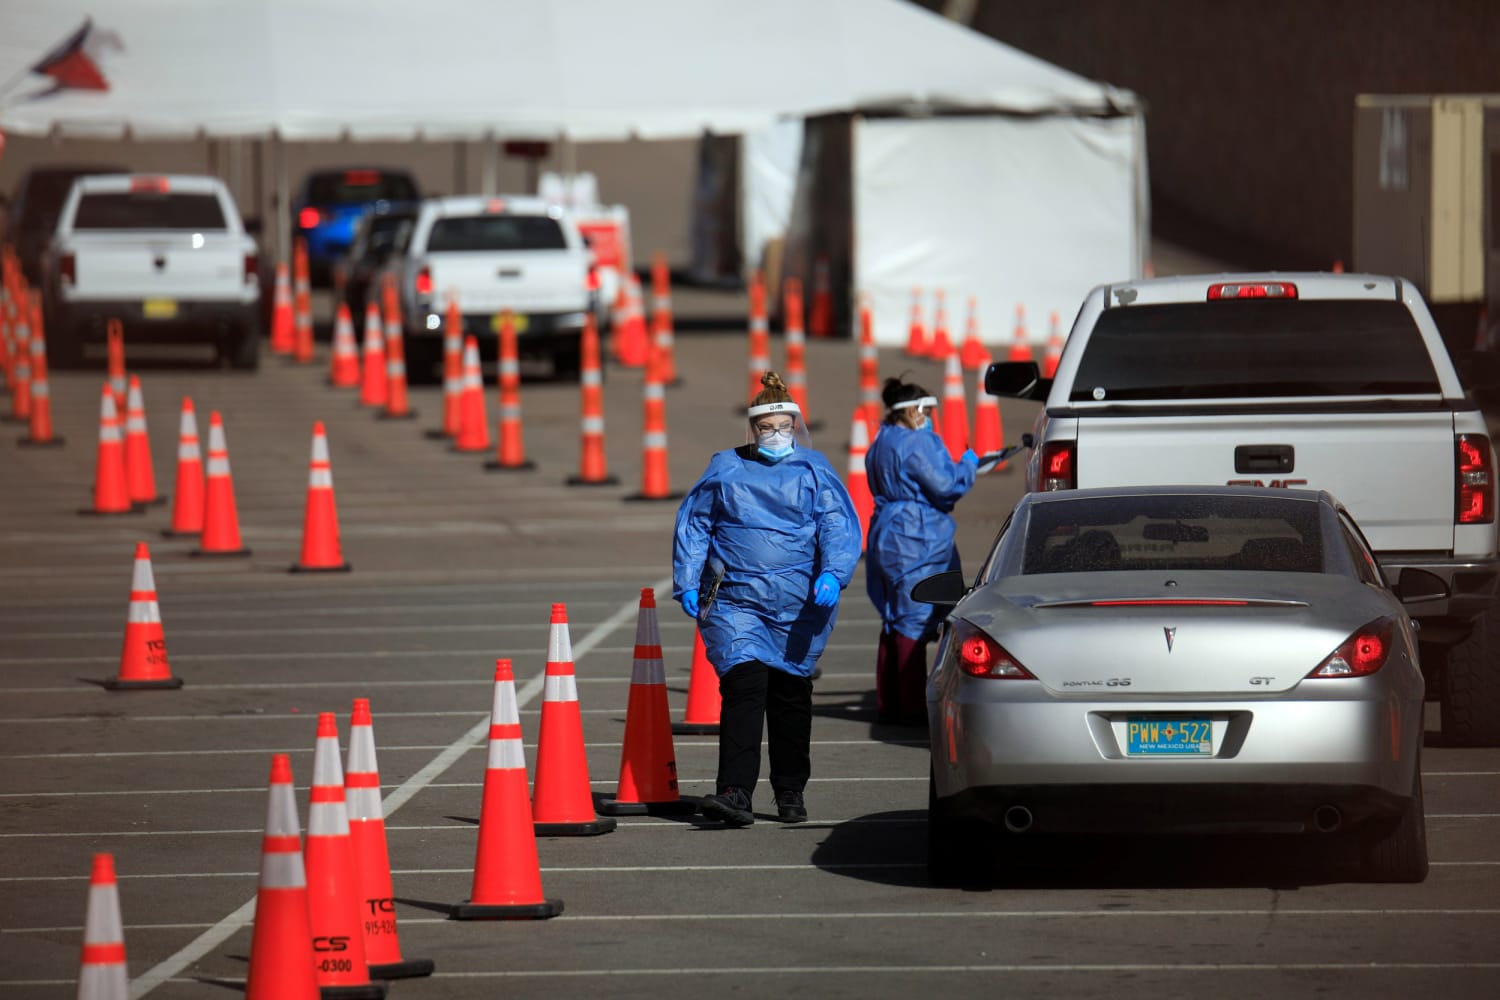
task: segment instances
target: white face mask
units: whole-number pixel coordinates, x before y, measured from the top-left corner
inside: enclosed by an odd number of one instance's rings
[[[794,436],[792,431],[789,429],[784,431],[774,431],[757,434],[756,440],[759,451],[768,458],[783,458],[793,450],[794,444]]]
[[[928,429],[931,425],[931,419],[925,415],[918,417],[912,426],[916,430],[923,430]]]

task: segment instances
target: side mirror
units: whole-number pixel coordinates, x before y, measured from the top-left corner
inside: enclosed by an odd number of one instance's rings
[[[1449,588],[1439,576],[1428,571],[1413,567],[1402,568],[1393,591],[1404,604],[1412,604],[1449,597]]]
[[[1051,388],[1052,380],[1042,378],[1039,366],[1033,360],[992,363],[986,371],[984,382],[985,391],[992,395],[1023,399],[1044,400]]]
[[[924,579],[916,584],[911,591],[912,599],[921,603],[943,606],[953,606],[960,602],[968,590],[962,573],[958,571],[948,571]]]

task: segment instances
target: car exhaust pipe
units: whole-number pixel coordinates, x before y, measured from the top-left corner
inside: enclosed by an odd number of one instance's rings
[[[1314,827],[1318,832],[1326,834],[1336,832],[1342,826],[1342,813],[1336,806],[1324,804],[1314,809],[1313,818]]]
[[[1003,822],[1006,829],[1011,833],[1018,834],[1026,832],[1033,825],[1034,817],[1030,809],[1024,806],[1017,805],[1008,808],[1003,815]]]

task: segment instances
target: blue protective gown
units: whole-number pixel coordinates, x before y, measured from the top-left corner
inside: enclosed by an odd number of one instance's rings
[[[867,591],[886,627],[912,639],[929,638],[939,615],[934,606],[916,602],[910,596],[911,588],[926,577],[961,567],[954,540],[956,527],[949,511],[974,486],[975,467],[952,460],[941,438],[929,429],[916,430],[895,423],[882,426],[865,457],[867,479],[876,504],[867,539],[866,564]]]
[[[679,508],[673,547],[673,595],[678,601],[686,590],[702,591],[699,626],[708,658],[721,676],[734,666],[754,659],[797,676],[810,676],[837,618],[837,607],[819,608],[812,600],[813,581],[824,571],[834,574],[842,588],[849,584],[862,551],[858,518],[845,486],[821,452],[800,447],[776,464],[761,457],[754,444],[716,453]],[[715,599],[707,603],[707,586],[723,569]]]

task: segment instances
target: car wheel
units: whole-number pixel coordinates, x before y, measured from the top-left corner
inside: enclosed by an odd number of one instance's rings
[[[1425,831],[1425,817],[1419,760],[1411,800],[1398,818],[1378,820],[1364,836],[1363,857],[1367,874],[1371,881],[1398,883],[1417,883],[1425,880],[1429,867]]]
[[[419,338],[406,337],[403,341],[403,357],[408,383],[415,385],[427,385],[436,384],[441,381],[441,377],[438,364],[441,352],[441,341],[432,341],[427,338]]]
[[[930,768],[929,784],[927,859],[928,880],[932,885],[943,887],[960,887],[975,877],[977,861],[981,854],[974,849],[978,841],[977,822],[951,816],[937,797],[934,774]]]
[[[1477,623],[1469,637],[1449,650],[1446,662],[1440,672],[1441,731],[1451,745],[1486,747],[1500,746],[1500,611],[1493,605]]]

